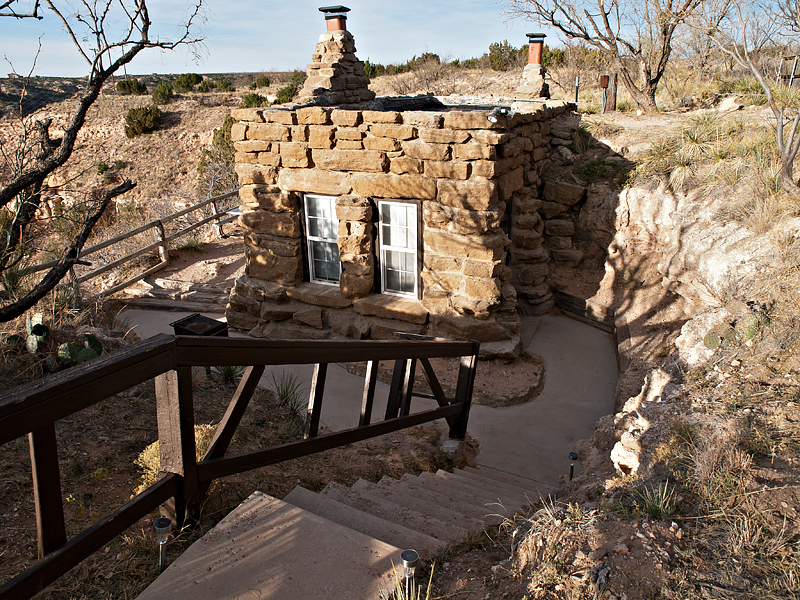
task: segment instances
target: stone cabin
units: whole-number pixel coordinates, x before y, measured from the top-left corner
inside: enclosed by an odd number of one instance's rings
[[[431,97],[404,100],[372,99],[349,32],[337,29],[320,37],[299,106],[232,110],[236,122],[232,129],[243,211],[239,221],[245,232],[246,271],[232,290],[226,312],[229,326],[254,336],[281,339],[321,339],[335,337],[386,339],[399,332],[481,341],[481,358],[513,358],[521,351],[520,314],[545,314],[554,305],[547,279],[550,261],[578,265],[583,255],[572,247],[573,222],[564,215],[586,196],[584,187],[546,181],[551,148],[569,143],[550,130],[550,120],[573,108],[561,101],[522,101],[507,107],[446,106]]]

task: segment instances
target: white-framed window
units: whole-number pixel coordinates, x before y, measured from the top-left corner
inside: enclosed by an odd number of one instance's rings
[[[306,194],[304,200],[308,255],[309,277],[312,282],[331,284],[338,284],[341,272],[341,265],[337,243],[338,225],[335,208],[336,197]]]
[[[418,207],[416,203],[378,201],[379,225],[379,254],[381,293],[402,295],[416,297],[418,292]]]

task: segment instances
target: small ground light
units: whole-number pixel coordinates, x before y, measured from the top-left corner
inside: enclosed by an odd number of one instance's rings
[[[406,598],[409,598],[409,591],[411,588],[411,581],[414,577],[417,571],[417,563],[419,560],[419,553],[415,550],[405,550],[400,554],[400,558],[403,562],[403,568],[405,569],[406,589]]]
[[[153,527],[159,546],[159,571],[163,571],[165,567],[166,557],[166,546],[172,527],[171,519],[164,517],[154,520]]]
[[[569,457],[571,462],[570,467],[569,480],[571,481],[573,479],[574,471],[574,463],[577,459],[579,455],[575,452],[570,452]]]

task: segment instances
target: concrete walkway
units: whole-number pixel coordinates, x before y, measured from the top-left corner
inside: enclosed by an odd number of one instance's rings
[[[613,411],[617,371],[613,341],[610,335],[564,316],[548,315],[542,318],[523,318],[523,335],[528,351],[543,358],[545,370],[544,390],[533,402],[502,408],[473,405],[467,431],[480,442],[479,464],[557,487],[559,476],[569,472],[569,455],[578,440],[592,436],[596,420]],[[357,426],[364,378],[352,375],[343,368],[331,366],[327,375],[321,421],[333,431]],[[190,313],[132,310],[124,310],[121,315],[142,339],[161,333],[174,333],[168,325]],[[312,365],[269,368],[262,379],[262,385],[268,386],[272,375],[286,371],[296,373],[304,389],[309,390]],[[374,420],[382,419],[388,395],[388,386],[378,382],[375,399]],[[412,411],[436,407],[436,402],[415,398]],[[220,315],[208,315],[218,319]]]

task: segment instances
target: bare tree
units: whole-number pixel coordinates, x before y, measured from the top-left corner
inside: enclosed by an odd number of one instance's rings
[[[569,40],[580,40],[602,52],[617,71],[627,90],[642,109],[649,112],[657,110],[655,99],[657,87],[665,72],[672,50],[672,40],[677,30],[704,0],[505,0],[508,14],[513,17],[522,17],[556,29]]]
[[[13,150],[2,148],[4,178],[0,190],[0,209],[6,213],[0,233],[0,275],[18,265],[28,253],[27,242],[36,212],[42,202],[42,188],[46,179],[57,169],[64,165],[72,154],[78,134],[85,122],[87,112],[97,99],[105,82],[115,73],[129,63],[142,51],[149,48],[173,49],[181,45],[193,46],[202,40],[193,32],[201,16],[202,0],[197,0],[187,15],[177,39],[169,41],[151,38],[151,22],[146,0],[110,0],[96,1],[82,0],[76,10],[69,2],[44,0],[45,13],[58,18],[80,54],[90,67],[84,90],[60,139],[51,139],[49,128],[52,122],[24,116],[21,101],[19,119],[23,122],[21,139]],[[93,196],[80,217],[73,237],[65,247],[58,265],[49,270],[32,288],[20,297],[5,296],[1,300],[0,323],[15,318],[33,306],[63,279],[75,263],[93,228],[112,199],[133,188],[136,184],[128,180]],[[17,18],[40,18],[41,1],[35,0],[32,10],[28,1],[8,0],[1,2],[2,16]],[[23,4],[26,9],[14,10]]]
[[[800,99],[795,90],[784,88],[781,80],[774,85],[762,59],[765,48],[774,48],[791,39],[791,34],[800,30],[800,0],[759,0],[748,2],[741,0],[717,0],[707,2],[703,7],[701,24],[719,49],[736,63],[750,72],[763,89],[769,107],[774,117],[775,135],[781,163],[781,188],[793,197],[800,198],[800,188],[793,176],[793,164],[800,148]]]

